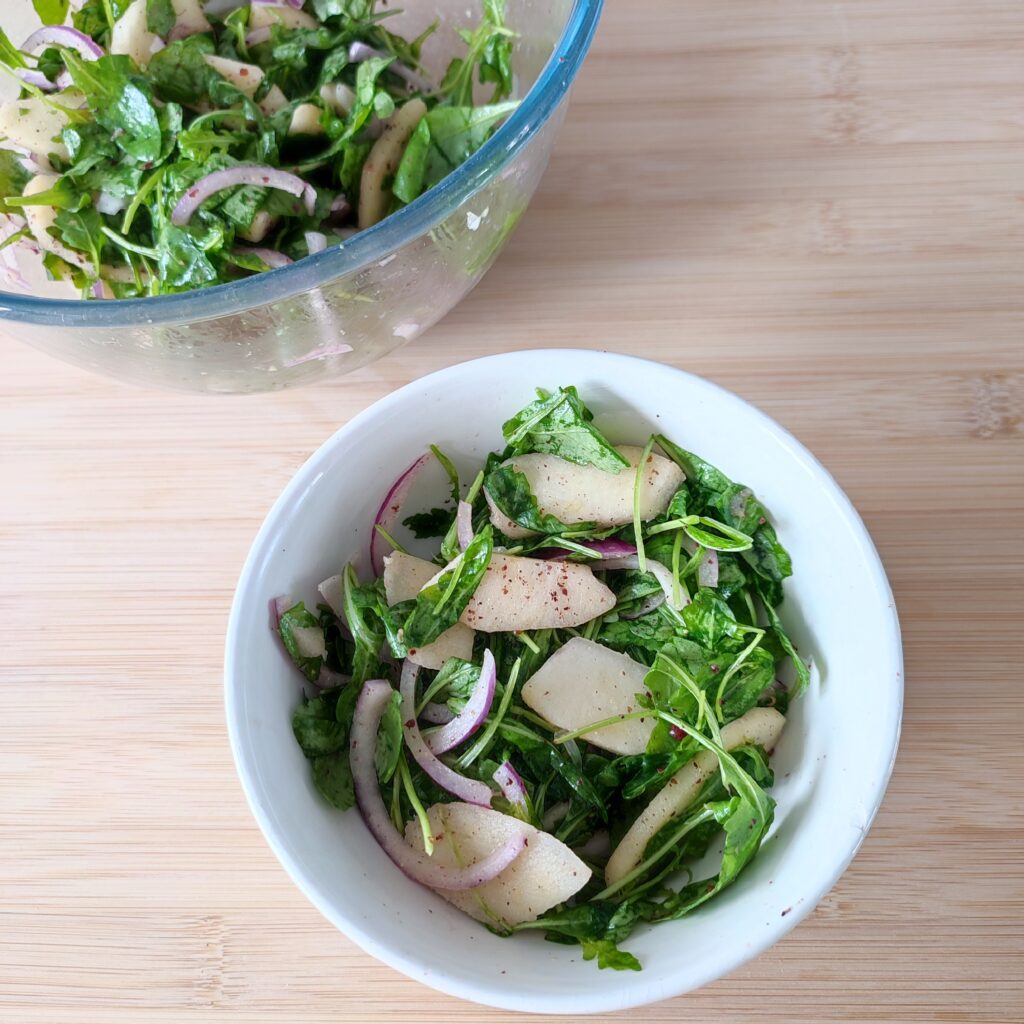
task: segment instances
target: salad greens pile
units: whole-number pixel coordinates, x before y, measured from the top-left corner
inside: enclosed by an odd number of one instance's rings
[[[576,944],[602,968],[640,970],[638,959],[619,946],[638,925],[682,918],[731,884],[756,854],[773,821],[771,752],[750,741],[727,746],[722,730],[759,707],[783,713],[808,685],[809,672],[776,614],[792,562],[753,491],[661,434],[651,436],[637,460],[605,438],[574,387],[565,387],[539,397],[504,424],[504,450],[492,453],[467,488],[444,453],[431,449],[451,479],[451,497],[441,506],[403,519],[418,538],[438,541],[431,571],[439,574],[411,599],[389,604],[384,577],[361,581],[353,564],[320,588],[326,600],[311,608],[301,601],[279,600],[279,637],[312,690],[293,714],[294,735],[311,764],[314,784],[325,800],[342,811],[356,804],[349,755],[355,707],[368,680],[397,681],[411,653],[438,638],[465,617],[486,573],[503,556],[589,567],[612,593],[607,612],[573,626],[474,633],[471,658],[450,657],[436,670],[420,669],[415,713],[439,707],[448,714],[420,721],[426,737],[432,722],[460,715],[475,700],[492,656],[497,675],[492,700],[470,734],[440,758],[449,769],[492,788],[491,808],[542,830],[570,848],[593,874],[570,898],[524,920],[485,922],[501,934],[537,928],[551,941]],[[593,715],[592,725],[565,730],[523,699],[524,686],[564,645],[581,639],[638,662],[642,685],[628,707]],[[634,496],[632,523],[564,523],[543,506],[513,459],[532,453],[556,457],[568,471],[587,466],[626,480]],[[424,808],[457,800],[415,759],[396,691],[380,722],[376,752],[377,782],[395,830],[419,821],[428,834]],[[642,813],[704,751],[713,765],[698,792],[643,844],[635,866],[612,883],[603,874],[615,849]],[[654,517],[640,519],[641,471],[658,452],[679,468],[681,482]],[[619,755],[597,742],[596,729],[640,716],[652,725],[645,750]],[[496,510],[531,533],[513,539],[498,530]],[[693,866],[719,848],[717,871],[694,878]],[[520,787],[494,786],[506,765]],[[585,672],[576,681],[579,703],[586,706],[588,678]],[[379,534],[395,548],[386,516],[380,516]]]
[[[514,34],[504,22],[504,0],[484,0],[480,25],[460,33],[466,48],[437,83],[427,79],[419,63],[422,45],[437,27],[437,21],[412,41],[388,30],[389,10],[377,10],[376,0],[288,0],[233,3],[211,0],[87,0],[68,16],[69,0],[33,0],[45,26],[18,47],[0,31],[0,69],[17,78],[21,96],[0,108],[0,251],[9,246],[40,253],[50,278],[71,280],[85,298],[139,297],[212,286],[280,266],[339,243],[429,190],[476,151],[515,107],[510,57]],[[4,259],[8,282],[26,286],[9,259]],[[473,102],[476,82],[490,94],[483,104]]]

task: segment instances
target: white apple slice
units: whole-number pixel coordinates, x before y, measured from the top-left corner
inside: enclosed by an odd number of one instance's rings
[[[619,714],[627,714],[637,710],[635,694],[645,690],[644,681],[649,669],[625,655],[581,637],[574,637],[546,661],[543,665],[523,686],[522,697],[525,703],[555,725],[570,731]],[[624,720],[587,734],[582,738],[595,745],[621,755],[639,754],[645,752],[654,724],[653,717]]]
[[[437,566],[432,563],[401,552],[395,552],[385,558],[384,581],[386,598],[389,606],[401,601],[414,599],[418,593],[437,572]],[[459,622],[441,634],[432,644],[409,651],[408,657],[413,663],[429,669],[440,669],[448,659],[453,657],[468,661],[472,659],[474,635],[473,630]]]
[[[55,226],[58,212],[56,208],[48,205],[31,205],[23,208],[27,226],[41,248],[53,253],[73,265],[83,268],[90,268],[90,261],[82,254],[66,246],[51,234],[49,229]],[[49,191],[59,180],[58,175],[40,174],[30,179],[26,184],[23,191],[23,196],[30,196]]]
[[[248,97],[253,98],[263,81],[264,73],[258,66],[214,55],[205,55],[204,60],[211,68],[234,85]],[[257,105],[264,114],[270,115],[287,105],[288,100],[280,89],[275,84]]]
[[[661,828],[690,807],[707,781],[718,771],[718,760],[712,752],[705,750],[678,771],[650,802],[623,837],[611,855],[605,870],[606,881],[610,886],[623,878],[641,862],[648,843]],[[785,717],[773,708],[755,708],[722,728],[722,743],[727,751],[746,744],[759,744],[769,752],[774,748],[785,724]]]
[[[34,96],[0,104],[0,135],[6,142],[38,154],[54,155],[66,160],[68,156],[67,150],[60,138],[60,134],[67,124],[67,118],[42,100]]]
[[[292,114],[288,134],[293,135],[319,135],[323,133],[321,122],[321,108],[315,104],[309,103],[302,103],[295,108]]]
[[[490,881],[467,891],[435,890],[445,899],[472,917],[499,929],[534,920],[549,909],[563,902],[584,886],[591,876],[591,870],[562,841],[515,818],[485,807],[463,803],[434,804],[428,811],[434,845],[432,860],[442,866],[459,867],[474,864],[495,850],[511,837],[521,833],[527,836],[527,846],[511,865]],[[406,840],[417,849],[423,850],[423,837],[418,821],[414,819],[406,825]]]
[[[631,469],[625,467],[617,474],[604,471],[594,466],[581,466],[553,455],[533,453],[515,457],[503,462],[525,476],[542,514],[549,514],[569,525],[594,521],[600,528],[629,524],[633,519],[633,502],[636,471],[643,449],[637,446],[623,445],[616,449],[629,460]],[[652,452],[648,458],[641,485],[640,500],[640,518],[646,522],[664,512],[672,497],[685,480],[684,474],[674,462]],[[532,536],[533,532],[505,517],[485,490],[493,525],[511,539]]]
[[[284,5],[260,3],[255,3],[250,6],[249,21],[249,26],[251,30],[279,24],[285,28],[294,29],[300,28],[315,29],[319,27],[319,23],[310,15],[303,11]]]
[[[129,55],[140,68],[145,68],[154,53],[154,46],[158,44],[160,38],[148,30],[147,0],[134,0],[114,24],[110,40],[110,54]]]
[[[212,27],[210,23],[203,12],[200,0],[171,0],[171,5],[175,15],[175,24],[168,36],[169,41],[192,35],[211,31]]]
[[[611,590],[595,577],[589,567],[580,564],[541,560],[495,552],[459,621],[485,633],[571,627],[581,625],[613,608],[616,600]],[[431,582],[457,563],[457,559],[435,574]]]
[[[341,116],[345,116],[356,102],[356,96],[352,89],[343,83],[328,83],[320,88],[319,96]]]
[[[248,228],[237,231],[238,237],[248,242],[257,243],[263,240],[278,223],[279,218],[265,210],[257,210]]]
[[[418,97],[403,104],[385,123],[382,133],[373,146],[362,168],[358,212],[358,226],[362,231],[386,217],[392,194],[385,184],[395,173],[409,139],[421,119],[427,111],[425,103]]]

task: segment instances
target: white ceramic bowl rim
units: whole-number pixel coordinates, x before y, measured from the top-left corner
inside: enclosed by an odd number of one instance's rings
[[[880,806],[894,766],[899,739],[903,704],[903,664],[899,624],[891,589],[872,540],[853,505],[826,469],[795,437],[754,406],[721,387],[689,373],[629,355],[585,350],[533,350],[490,356],[453,365],[418,379],[382,398],[339,429],[302,466],[274,504],[253,543],[237,586],[228,627],[225,654],[225,696],[227,723],[232,752],[248,802],[267,841],[293,880],[328,920],[371,955],[403,973],[445,993],[497,1007],[530,1012],[586,1014],[618,1010],[669,998],[716,980],[764,951],[795,927],[833,887],[856,854]],[[236,686],[236,649],[242,628],[241,607],[258,573],[268,545],[293,504],[320,478],[326,457],[342,438],[399,414],[404,402],[414,393],[439,389],[449,394],[461,372],[485,366],[500,378],[503,366],[531,356],[539,361],[552,356],[583,363],[592,359],[644,367],[653,374],[677,374],[709,392],[725,413],[735,409],[754,419],[799,464],[816,478],[844,528],[854,537],[870,573],[870,587],[883,612],[888,635],[877,638],[882,645],[882,674],[891,688],[890,703],[877,709],[877,735],[872,751],[866,744],[862,775],[872,779],[869,788],[859,792],[862,804],[856,833],[839,857],[812,877],[799,902],[762,928],[748,943],[738,944],[701,975],[690,974],[684,982],[647,983],[644,973],[620,972],[615,997],[587,993],[585,976],[581,986],[541,1005],[527,992],[477,986],[435,972],[427,975],[417,957],[379,942],[360,922],[346,915],[327,899],[316,879],[291,855],[261,803],[242,749],[243,704]],[[577,964],[574,969],[583,972],[594,965]]]
[[[575,0],[565,26],[545,66],[521,104],[483,146],[439,184],[371,228],[354,235],[344,246],[334,246],[292,264],[234,282],[180,293],[134,299],[104,300],[55,299],[0,291],[0,320],[78,328],[121,328],[194,322],[242,312],[271,303],[286,300],[379,261],[435,227],[509,164],[545,124],[564,99],[586,55],[597,26],[604,0]]]

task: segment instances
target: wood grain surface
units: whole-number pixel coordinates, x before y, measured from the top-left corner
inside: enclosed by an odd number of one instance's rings
[[[764,407],[820,455],[864,515],[893,581],[904,629],[908,681],[904,738],[890,790],[876,824],[851,869],[806,922],[758,960],[696,994],[607,1019],[649,1021],[1021,1021],[1024,1017],[1024,643],[1024,59],[1024,8],[1019,0],[611,0],[549,172],[509,249],[477,291],[420,343],[344,380],[312,390],[235,400],[150,393],[98,379],[19,347],[4,348],[0,393],[0,1015],[3,1024],[395,1021],[492,1022],[511,1018],[431,992],[371,960],[325,922],[289,881],[258,833],[233,773],[221,705],[221,648],[233,585],[262,515],[308,453],[335,428],[390,390],[442,365],[508,348],[589,345],[643,354],[708,376]]]

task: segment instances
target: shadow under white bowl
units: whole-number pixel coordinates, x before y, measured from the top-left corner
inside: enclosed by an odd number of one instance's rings
[[[874,546],[854,508],[829,474],[798,441],[761,412],[715,384],[660,364],[607,352],[547,350],[493,356],[450,367],[401,388],[350,421],[309,459],[277,500],[252,546],[234,598],[226,645],[226,710],[233,753],[248,800],[266,839],[292,878],[328,919],[369,953],[418,981],[450,994],[493,1006],[521,1011],[587,1014],[646,1004],[692,990],[731,971],[773,944],[812,910],[850,864],[881,802],[895,757],[901,720],[903,685],[900,634],[892,594]],[[292,735],[289,718],[299,698],[299,681],[268,627],[267,599],[285,593],[312,598],[316,583],[354,559],[364,565],[373,514],[392,480],[432,442],[441,446],[469,478],[489,450],[501,447],[501,422],[532,398],[533,388],[575,384],[612,440],[640,442],[656,429],[751,487],[766,504],[795,565],[781,614],[802,651],[812,653],[816,668],[810,692],[794,705],[774,759],[776,823],[758,856],[735,884],[687,919],[638,930],[624,945],[645,965],[640,973],[603,971],[581,960],[579,949],[545,942],[535,933],[500,939],[400,873],[372,839],[355,810],[341,813],[329,808],[313,789],[308,765]]]

